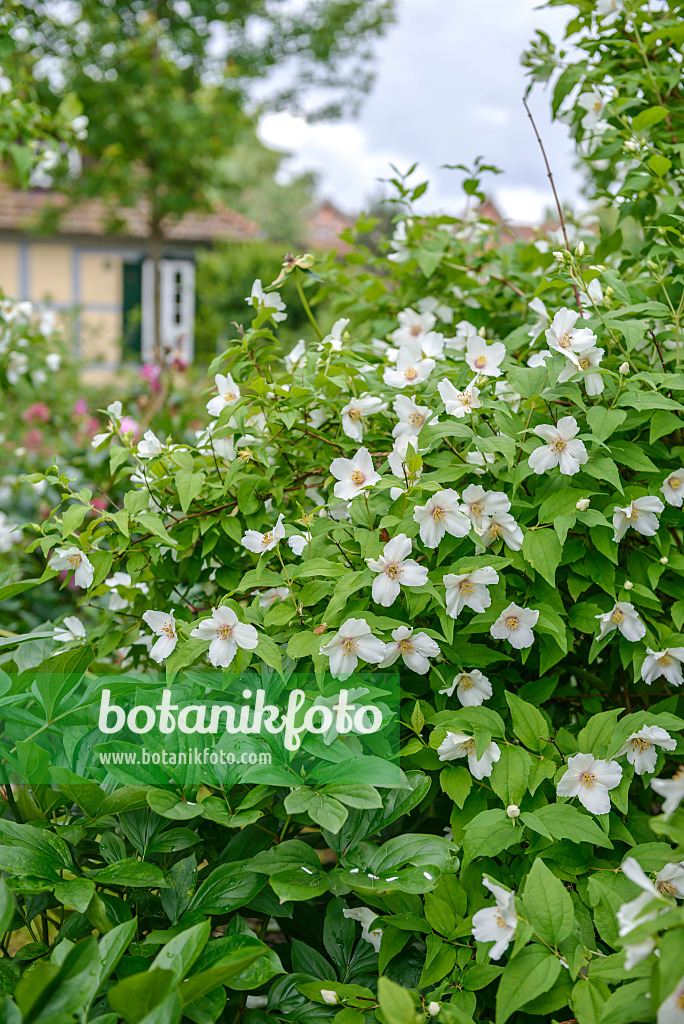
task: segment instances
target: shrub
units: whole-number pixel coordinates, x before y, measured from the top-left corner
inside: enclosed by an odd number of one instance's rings
[[[664,47],[682,34],[679,16],[638,3],[583,3],[571,24],[574,60],[559,70],[547,42],[528,58],[537,76],[560,73],[554,99],[577,107],[575,94],[609,76],[617,94],[601,105],[605,120],[588,160],[615,167],[610,193],[634,240],[623,250],[616,227],[581,229],[554,254],[544,240],[507,244],[486,221],[416,216],[412,204],[425,187],[397,179],[402,211],[386,258],[360,250],[317,280],[307,256],[287,261],[270,292],[293,280],[311,328],[282,362],[273,305],[258,303],[251,326],[212,363],[205,432],[195,440],[150,431],[137,443],[119,430],[122,408],[113,401],[101,442],[124,499],[83,526],[89,501],[56,467],[45,476],[65,499],[34,540],[54,575],[70,563],[93,620],[86,634],[41,664],[21,661],[36,635],[7,638],[4,756],[20,785],[4,787],[2,926],[27,944],[3,964],[15,1020],[75,1019],[145,1021],[333,1022],[337,1024],[549,1020],[610,1024],[682,1019],[684,852],[682,772],[671,779],[681,750],[683,457],[679,316],[681,308],[676,118],[646,112],[679,104]],[[178,703],[261,686],[271,694],[300,679],[307,692],[330,696],[331,678],[391,703],[391,665],[401,680],[401,775],[392,763],[391,743],[367,753],[353,736],[329,748],[314,739],[295,751],[269,739],[270,764],[220,776],[93,767],[92,746],[102,742],[90,710],[99,687],[141,701],[157,666]],[[316,322],[314,298],[331,302],[341,315],[327,335]],[[636,132],[649,134],[635,169],[619,157]],[[480,167],[464,181],[468,194],[480,193]],[[131,748],[116,740],[106,750],[125,754]]]

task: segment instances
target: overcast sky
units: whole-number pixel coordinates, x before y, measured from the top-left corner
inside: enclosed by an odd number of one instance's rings
[[[378,189],[377,179],[390,176],[390,162],[404,170],[418,160],[422,177],[431,179],[431,187],[421,203],[423,209],[457,210],[462,205],[461,172],[440,170],[440,164],[469,163],[480,154],[505,172],[485,180],[506,216],[521,221],[535,221],[552,201],[544,164],[521,100],[526,82],[518,58],[538,27],[560,40],[568,9],[535,10],[536,0],[398,0],[398,23],[377,46],[377,81],[356,122],[310,125],[285,113],[269,116],[261,124],[262,139],[272,147],[292,151],[291,170],[317,170],[321,180],[320,193],[348,212],[358,211]],[[561,198],[571,200],[577,196],[577,177],[571,166],[572,153],[565,126],[550,124],[548,95],[539,88],[530,103],[548,153]]]

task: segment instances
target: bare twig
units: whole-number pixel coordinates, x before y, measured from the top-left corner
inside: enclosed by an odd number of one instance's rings
[[[564,216],[545,149],[525,96],[523,96],[523,103],[531,124],[541,151],[555,201],[567,251],[570,252],[570,248]],[[583,311],[579,291],[576,284],[573,281],[573,288],[578,309],[581,315]]]

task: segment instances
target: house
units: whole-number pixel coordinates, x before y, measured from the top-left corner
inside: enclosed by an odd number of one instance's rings
[[[19,191],[0,186],[0,289],[11,297],[35,301],[72,318],[75,356],[87,365],[113,369],[122,362],[149,361],[153,356],[154,320],[154,276],[149,251],[145,203],[117,211],[117,233],[106,230],[112,215],[101,201],[88,200],[70,208],[64,197],[44,189]],[[166,351],[176,352],[184,362],[192,362],[194,347],[195,283],[195,251],[220,239],[247,240],[261,236],[260,228],[245,216],[221,206],[209,213],[188,215],[166,229],[160,266],[161,340]],[[45,224],[55,225],[49,232]]]
[[[342,232],[355,226],[356,217],[351,217],[344,214],[332,203],[326,200],[317,205],[309,214],[306,220],[307,240],[311,247],[318,250],[335,250],[341,254],[351,251],[351,246],[339,237]]]

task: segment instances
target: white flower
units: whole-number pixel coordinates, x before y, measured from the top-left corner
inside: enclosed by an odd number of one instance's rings
[[[509,512],[511,505],[510,501],[504,492],[492,491],[487,491],[479,485],[471,484],[462,493],[463,502],[461,506],[461,511],[468,516],[476,530],[480,525],[482,520],[500,512]]]
[[[498,377],[502,373],[500,366],[506,355],[506,349],[504,343],[498,342],[488,345],[484,339],[476,335],[468,340],[466,347],[465,359],[474,373],[486,376]]]
[[[290,351],[284,357],[284,362],[288,372],[292,372],[303,367],[306,362],[306,348],[304,339],[300,339]]]
[[[56,627],[53,634],[54,639],[61,643],[84,640],[86,636],[86,631],[85,626],[77,616],[66,616],[63,620],[60,626]]]
[[[441,1007],[441,1005],[439,1002],[432,1000],[428,1005],[428,1012],[430,1016],[435,1017],[439,1015]]]
[[[321,342],[321,348],[326,345],[330,345],[331,351],[338,352],[342,350],[343,346],[343,335],[350,321],[348,318],[339,318],[333,325],[329,334]]]
[[[684,766],[681,766],[676,773],[671,779],[653,779],[650,784],[652,789],[661,796],[665,798],[662,809],[665,819],[667,819],[677,808],[684,797]]]
[[[393,248],[387,255],[387,259],[391,262],[399,264],[407,261],[410,257],[410,252],[407,244],[407,232],[406,221],[399,221],[396,226],[391,241]]]
[[[489,957],[493,960],[498,960],[508,947],[515,934],[518,919],[515,907],[515,893],[505,889],[483,877],[483,883],[495,897],[496,903],[494,907],[481,909],[474,914],[472,920],[472,934],[476,941],[486,942],[495,941],[489,952]]]
[[[549,348],[564,355],[580,369],[579,357],[585,355],[595,347],[597,338],[589,328],[575,328],[576,324],[580,314],[565,307],[555,314],[552,324],[546,331],[545,335]]]
[[[590,91],[582,94],[577,99],[578,106],[582,107],[586,112],[581,122],[583,128],[589,130],[595,127],[600,120],[604,110],[605,104],[605,100],[601,93],[595,88]]]
[[[285,529],[283,523],[283,514],[280,514],[275,525],[272,530],[263,533],[253,530],[248,530],[242,538],[241,542],[244,547],[253,552],[260,554],[265,551],[271,550],[285,537]]]
[[[161,454],[163,449],[161,443],[152,430],[145,431],[143,439],[137,444],[137,454],[139,458],[144,459],[152,458]]]
[[[601,16],[610,15],[614,15],[620,12],[624,9],[624,0],[596,0],[596,13]]]
[[[227,606],[220,606],[212,611],[211,618],[204,619],[189,635],[205,641],[211,641],[207,657],[213,666],[226,668],[230,666],[239,648],[253,651],[258,645],[258,634],[254,626],[240,622],[235,612]]]
[[[105,585],[110,589],[109,605],[108,606],[110,611],[118,611],[127,607],[129,603],[128,599],[123,598],[118,594],[117,589],[120,586],[129,588],[133,586],[130,574],[123,572],[117,572],[105,581]],[[147,585],[143,584],[135,584],[136,589],[140,589],[147,593]]]
[[[642,924],[654,920],[664,908],[656,907],[645,913],[645,908],[653,904],[654,900],[662,901],[662,896],[654,884],[647,876],[634,857],[627,857],[621,866],[624,874],[642,890],[639,896],[621,905],[616,912],[616,919],[619,937],[624,938]],[[648,956],[656,946],[655,938],[647,936],[637,943],[625,943],[625,969],[629,971]]]
[[[520,817],[520,809],[518,805],[512,804],[507,806],[506,811],[507,815],[510,819],[514,819]]]
[[[22,536],[21,532],[16,529],[4,512],[0,511],[0,553],[5,553],[10,551],[14,545],[20,541]]]
[[[431,416],[431,410],[426,406],[418,406],[413,398],[402,394],[397,396],[393,404],[394,411],[400,419],[393,429],[392,436],[396,438],[403,435],[417,436],[423,426]],[[433,424],[439,422],[435,418]]]
[[[6,373],[7,379],[12,385],[16,385],[20,377],[28,371],[28,357],[26,353],[14,350],[10,352]]]
[[[509,404],[514,412],[518,412],[523,397],[511,387],[505,379],[495,381],[494,394],[496,399],[501,399]]]
[[[528,358],[527,363],[528,367],[535,368],[544,365],[547,359],[553,358],[553,354],[549,349],[545,349],[538,352],[534,353]]]
[[[409,445],[417,455],[419,451],[418,437],[407,434],[400,434],[394,441],[392,450],[388,457],[388,462],[393,475],[400,479],[404,488],[412,487],[422,475],[422,465],[409,471],[408,467],[409,455]],[[403,489],[391,488],[390,493],[392,501],[404,493]]]
[[[401,626],[392,631],[393,642],[385,644],[387,653],[379,667],[388,667],[396,662],[400,656],[408,668],[419,674],[426,674],[430,669],[428,658],[439,655],[440,649],[436,641],[423,632],[414,633],[412,627]]]
[[[659,1006],[657,1012],[657,1024],[684,1024],[684,975],[675,987]]]
[[[664,750],[674,750],[677,744],[667,731],[658,726],[644,726],[636,732],[632,733],[618,751],[616,757],[626,755],[627,761],[634,766],[636,774],[640,775],[654,772],[656,764],[659,746]]]
[[[73,581],[76,586],[86,590],[92,583],[94,575],[94,567],[84,553],[74,546],[58,549],[47,563],[49,568],[58,572],[73,569]]]
[[[47,366],[52,372],[56,372],[60,368],[61,364],[61,355],[55,352],[46,354],[45,361]]]
[[[364,427],[363,417],[371,415],[383,409],[384,405],[381,398],[366,394],[357,399],[352,399],[341,411],[342,428],[345,434],[354,440],[361,441],[363,437]]]
[[[412,541],[404,534],[399,534],[389,541],[378,559],[366,559],[369,569],[378,574],[372,584],[372,596],[374,601],[385,607],[390,607],[399,595],[401,586],[417,587],[424,586],[428,580],[428,568],[419,565],[414,559],[406,557],[412,552]]]
[[[366,448],[362,446],[351,459],[343,458],[335,458],[330,466],[330,472],[338,481],[334,487],[334,496],[342,500],[350,500],[359,496],[380,480],[379,474],[375,471],[371,455]]]
[[[461,706],[479,706],[487,699],[492,696],[493,691],[489,679],[476,669],[457,674],[450,686],[440,690],[440,693],[452,696],[455,691]]]
[[[593,348],[578,357],[579,367],[568,361],[558,377],[558,383],[564,383],[574,378],[580,372],[588,396],[596,396],[602,393],[604,389],[604,382],[601,374],[593,371],[599,368],[601,360],[604,354],[604,350],[599,348]]]
[[[527,608],[523,608],[514,603],[510,603],[504,610],[490,628],[490,633],[494,639],[506,640],[516,649],[522,649],[530,647],[534,641],[533,627],[537,624],[540,612]]]
[[[445,340],[446,347],[454,350],[458,352],[465,352],[469,339],[477,337],[478,332],[476,327],[467,321],[460,321],[456,326],[456,335]]]
[[[346,620],[332,639],[320,649],[320,654],[329,657],[330,671],[334,678],[344,679],[349,677],[356,669],[360,658],[367,662],[379,664],[384,658],[386,653],[386,644],[374,636],[365,620],[351,618]]]
[[[421,540],[426,547],[435,548],[447,532],[453,536],[460,538],[466,536],[470,531],[470,520],[460,510],[459,494],[454,490],[449,488],[436,493],[422,506],[418,506],[414,509],[413,518],[420,528],[419,532]]]
[[[440,302],[435,296],[426,296],[418,301],[417,306],[419,313],[434,313],[436,317],[446,323],[451,323],[454,315],[454,310],[449,306]]]
[[[398,347],[413,345],[419,347],[424,354],[430,357],[441,358],[444,345],[444,337],[433,330],[437,318],[431,312],[417,313],[412,309],[408,308],[398,314],[400,327],[391,333],[391,338]]]
[[[678,899],[684,899],[684,862],[677,863],[668,863],[657,873],[655,883],[656,887],[661,894]]]
[[[149,610],[141,616],[145,622],[159,638],[150,651],[150,657],[158,663],[167,659],[178,643],[174,613],[155,610]]]
[[[468,607],[477,613],[483,613],[491,604],[491,596],[487,588],[497,583],[499,579],[498,573],[492,567],[486,567],[461,574],[448,574],[444,576],[443,581],[446,588],[446,604],[447,614],[456,619],[464,607]]]
[[[232,405],[240,399],[241,395],[239,388],[230,374],[224,375],[219,373],[215,375],[215,383],[217,388],[218,394],[207,402],[206,407],[209,414],[213,417],[218,417],[227,405]]]
[[[609,791],[617,787],[622,777],[622,768],[617,762],[598,759],[587,753],[579,753],[570,757],[567,762],[567,769],[557,785],[558,796],[577,797],[584,807],[592,813],[599,814],[607,814],[610,810],[610,802]]]
[[[668,648],[658,653],[647,646],[647,656],[642,664],[641,673],[642,679],[649,685],[662,675],[673,685],[678,686],[682,685],[683,680],[682,667],[684,660],[684,647]]]
[[[373,946],[376,952],[379,952],[382,935],[382,928],[376,928],[370,931],[370,926],[379,915],[376,912],[365,907],[350,909],[343,908],[343,916],[347,919],[356,921],[361,924],[362,932],[362,938]]]
[[[500,511],[492,514],[483,519],[476,529],[480,542],[485,548],[491,546],[497,539],[501,538],[507,546],[513,550],[518,551],[522,546],[523,538],[522,531],[511,514],[507,512]]]
[[[424,383],[429,377],[435,366],[435,359],[423,358],[421,350],[414,346],[403,346],[397,354],[397,358],[394,367],[385,368],[383,378],[386,385],[397,389]]]
[[[325,1005],[326,1004],[333,1005],[339,1003],[340,999],[338,995],[335,991],[331,990],[321,989],[320,995]]]
[[[537,320],[530,330],[529,335],[533,343],[542,332],[546,330],[550,322],[550,316],[544,303],[540,298],[536,297],[531,300],[528,306],[529,310],[537,314]]]
[[[479,398],[479,390],[472,382],[461,392],[449,381],[445,379],[438,384],[438,390],[446,409],[447,414],[452,415],[456,418],[462,418],[471,413],[473,409],[481,408],[482,404]]]
[[[579,471],[581,465],[588,461],[588,455],[583,442],[575,439],[580,428],[573,416],[559,418],[557,425],[540,425],[531,431],[548,443],[538,448],[529,456],[528,463],[531,469],[538,475],[558,466],[562,475],[573,475]]]
[[[250,295],[244,301],[259,312],[263,309],[267,309],[272,310],[271,319],[275,322],[280,322],[286,319],[287,315],[285,311],[286,307],[281,295],[276,291],[266,293],[263,288],[262,283],[260,279],[256,279],[253,284]]]
[[[300,557],[309,543],[308,538],[302,535],[296,534],[287,539],[287,544],[296,556]]]
[[[628,528],[632,528],[644,536],[654,536],[659,527],[659,521],[656,515],[663,512],[664,506],[661,500],[654,496],[646,496],[632,500],[628,506],[622,507],[615,506],[613,518],[614,535],[612,540],[619,542],[624,536]]]
[[[643,638],[646,632],[646,628],[632,604],[628,602],[618,602],[611,611],[597,616],[601,627],[597,639],[601,640],[610,632],[617,628],[624,637],[631,642],[635,642]]]
[[[476,755],[476,745],[474,739],[460,732],[447,731],[447,735],[437,749],[439,759],[443,761],[450,761],[463,757],[467,757],[470,771],[474,778],[480,780],[491,775],[493,764],[500,759],[500,749],[496,743],[490,742],[479,760]]]
[[[661,491],[667,503],[677,507],[681,507],[684,499],[684,468],[680,468],[669,475],[664,482]]]
[[[12,88],[12,83],[8,76],[6,75],[0,70],[0,95],[6,94],[10,92]]]
[[[262,608],[269,608],[277,601],[281,601],[286,600],[289,596],[289,591],[287,587],[283,586],[268,589],[259,593],[259,606]]]

